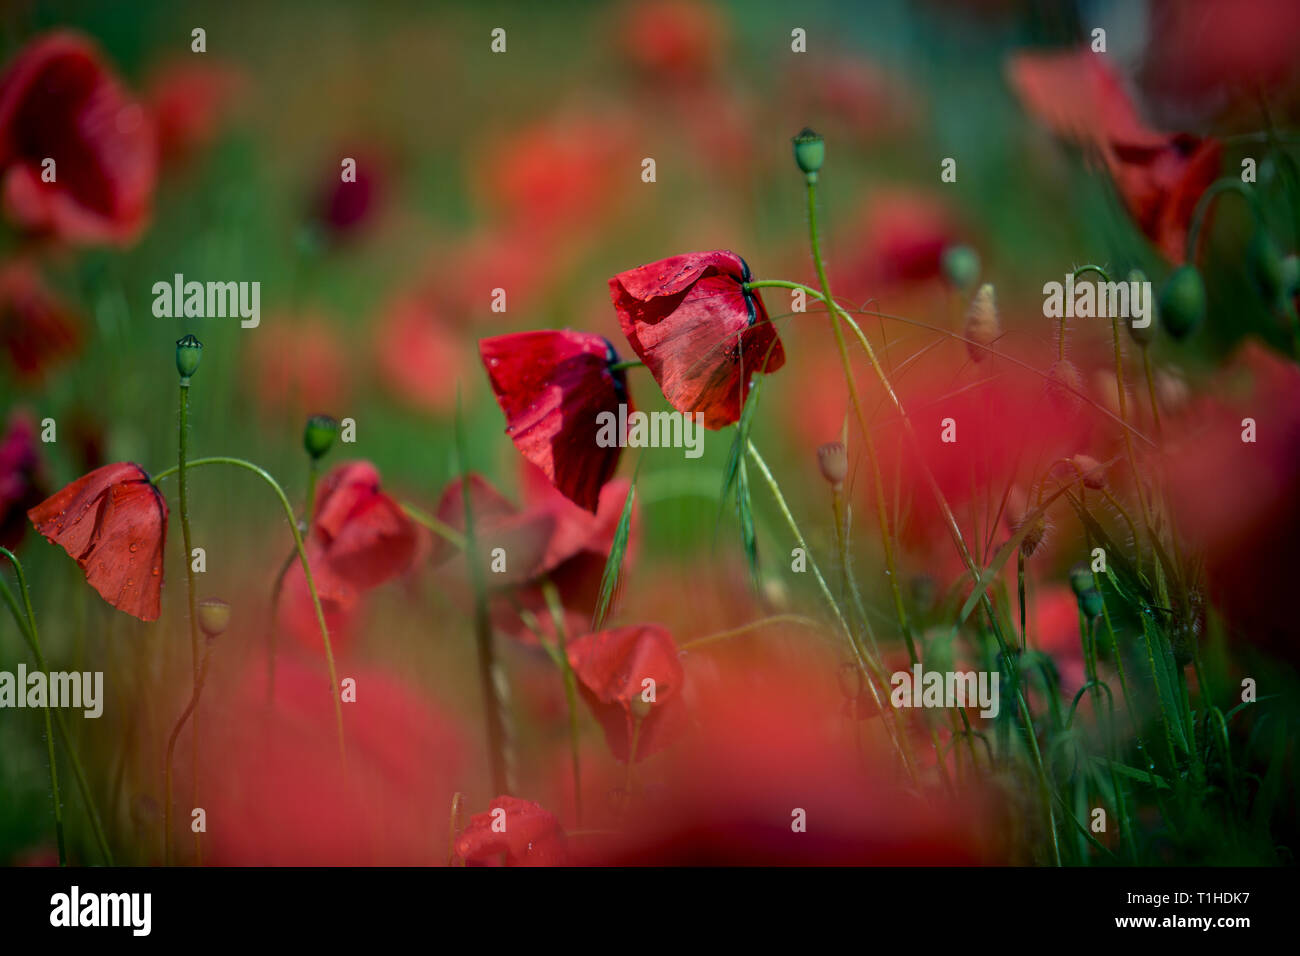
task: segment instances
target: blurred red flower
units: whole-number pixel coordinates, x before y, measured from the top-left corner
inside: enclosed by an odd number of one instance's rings
[[[647,623],[587,634],[567,644],[568,659],[579,682],[579,691],[600,722],[613,755],[619,760],[638,762],[666,748],[685,727],[685,709],[680,693],[685,676],[675,643],[666,629]],[[654,701],[647,701],[644,696],[653,694]]]
[[[864,301],[893,285],[934,280],[940,276],[943,250],[960,239],[960,229],[948,204],[937,196],[915,191],[893,190],[874,193],[868,197],[861,215],[844,228],[839,246],[849,251],[836,259],[837,290],[842,284],[844,293],[853,301]]]
[[[556,816],[536,803],[504,794],[492,800],[486,813],[475,814],[457,837],[454,845],[456,854],[468,864],[489,864],[505,853],[506,866],[550,866],[567,864],[568,856],[565,835]]]
[[[724,20],[713,6],[694,0],[650,0],[628,6],[620,24],[619,45],[625,62],[642,73],[644,78],[657,85],[668,84],[695,85],[708,78],[719,61],[726,36]]]
[[[1218,173],[1222,146],[1217,140],[1185,134],[1165,134],[1145,125],[1119,78],[1104,58],[1086,50],[1061,53],[1019,53],[1008,64],[1009,80],[1027,110],[1060,136],[1096,150],[1104,162],[1119,193],[1139,227],[1169,261],[1178,264],[1184,262],[1186,232],[1197,201]]]
[[[26,382],[38,382],[50,367],[72,355],[79,349],[82,337],[81,322],[75,313],[46,287],[36,267],[29,261],[19,259],[0,268],[0,346],[7,355],[18,378]]]
[[[178,165],[190,160],[213,144],[234,101],[246,87],[245,78],[235,67],[209,61],[206,57],[169,61],[152,72],[146,85],[145,97],[155,120],[159,161],[163,166]]]
[[[454,410],[461,370],[466,366],[468,349],[462,338],[437,312],[426,295],[409,294],[391,305],[381,320],[376,344],[377,362],[382,384],[410,406],[429,413],[445,414]]]
[[[26,533],[27,511],[45,499],[43,471],[35,421],[25,409],[15,409],[9,414],[5,434],[0,439],[0,545],[14,551]]]
[[[142,620],[155,621],[159,615],[168,509],[165,500],[142,468],[134,463],[113,463],[79,478],[27,512],[37,531],[72,555],[85,574],[87,582],[111,605]]]
[[[312,218],[324,227],[329,238],[337,241],[354,237],[374,219],[383,202],[388,174],[388,162],[369,147],[343,146],[333,151],[336,155],[326,164],[312,201]],[[355,178],[345,182],[343,178],[340,156],[355,160]]]
[[[7,213],[20,227],[76,243],[130,243],[138,236],[148,218],[156,176],[155,136],[150,116],[129,95],[89,41],[77,34],[60,30],[32,40],[11,62],[0,79],[0,173],[3,177],[3,198]],[[46,159],[55,160],[53,181],[46,182]]]
[[[298,420],[316,411],[341,406],[350,392],[350,370],[353,364],[348,349],[333,326],[322,318],[313,315],[300,318],[274,317],[250,337],[249,356],[256,393],[265,408]]]
[[[742,287],[752,279],[746,262],[732,252],[716,251],[680,255],[623,272],[609,280],[611,295],[623,332],[672,405],[683,413],[702,413],[705,426],[716,430],[738,421],[754,373],[779,371],[785,360],[783,347],[758,293]]]
[[[437,865],[447,860],[446,828],[429,826],[431,808],[449,806],[467,749],[463,732],[453,718],[400,679],[383,672],[351,669],[348,674],[356,680],[357,702],[343,707],[348,772],[340,764],[327,674],[282,654],[277,662],[274,699],[268,708],[265,660],[251,662],[226,693],[211,694],[211,751],[205,743],[203,766],[221,769],[201,782],[210,818],[229,822],[208,832],[209,860],[216,865]]]
[[[413,564],[419,547],[419,529],[405,514],[400,505],[380,489],[380,474],[370,462],[358,461],[337,465],[321,480],[306,544],[308,560],[331,630],[331,641],[337,651],[346,640],[347,624],[361,594],[399,576]],[[288,630],[305,646],[324,649],[302,566],[296,560],[285,575],[281,614]],[[339,626],[339,641],[335,641],[334,626]]]
[[[598,446],[601,413],[610,413],[618,420],[619,405],[624,403],[631,410],[624,371],[611,368],[620,358],[604,337],[587,333],[548,330],[510,334],[481,340],[478,347],[496,398],[507,419],[507,432],[524,457],[539,467],[562,494],[594,514],[597,508],[601,489],[614,473],[621,453],[621,439],[611,447]]]

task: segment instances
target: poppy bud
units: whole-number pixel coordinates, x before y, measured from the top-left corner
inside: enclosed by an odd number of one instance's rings
[[[979,278],[981,266],[979,255],[972,247],[963,244],[949,245],[943,252],[941,263],[943,274],[950,285],[959,291],[966,292],[970,290]]]
[[[1068,360],[1062,359],[1054,362],[1050,368],[1045,388],[1049,402],[1060,412],[1065,415],[1071,415],[1078,411],[1082,403],[1082,393],[1083,384],[1081,376],[1076,366]]]
[[[815,182],[819,171],[823,165],[825,152],[823,138],[806,126],[799,134],[793,137],[794,157],[799,168],[806,174],[810,182]]]
[[[1079,608],[1086,618],[1092,619],[1101,615],[1104,609],[1104,601],[1101,595],[1096,589],[1091,588],[1084,591],[1078,595],[1078,602]]]
[[[1034,509],[1025,493],[1019,487],[1013,487],[1008,497],[1006,508],[1006,519],[1013,534],[1017,534],[1026,529],[1020,544],[1020,551],[1025,558],[1031,558],[1046,538],[1049,528],[1044,514],[1033,515]]]
[[[1283,296],[1292,296],[1300,292],[1300,259],[1294,253],[1283,258],[1281,264],[1282,290]]]
[[[837,489],[841,487],[847,475],[848,467],[847,456],[845,446],[839,442],[830,442],[820,446],[817,453],[819,467],[825,480]]]
[[[1089,590],[1095,590],[1095,583],[1093,575],[1088,565],[1084,564],[1078,564],[1071,568],[1069,574],[1070,586],[1076,597],[1080,597]]]
[[[1252,279],[1264,300],[1269,303],[1276,303],[1286,284],[1282,255],[1277,245],[1265,230],[1261,228],[1256,231],[1249,244],[1247,251],[1247,262]]]
[[[1136,343],[1144,347],[1148,345],[1154,338],[1158,322],[1158,309],[1153,301],[1151,311],[1146,325],[1142,327],[1135,326],[1131,317],[1127,324],[1128,330],[1130,335]],[[1142,270],[1134,269],[1129,272],[1128,277],[1129,284],[1136,283],[1145,283],[1147,278]]]
[[[304,448],[313,460],[319,460],[329,451],[338,433],[339,427],[338,421],[331,416],[323,415],[313,415],[307,420],[303,437]]]
[[[192,334],[188,334],[176,342],[176,365],[183,384],[188,384],[190,378],[198,368],[201,359],[202,343]]]
[[[984,347],[990,346],[1000,335],[1000,324],[996,308],[994,288],[992,284],[986,283],[977,290],[967,313],[964,330],[968,353],[972,361],[979,363],[988,356]]]
[[[197,615],[199,626],[209,640],[222,634],[228,627],[231,615],[231,606],[223,600],[216,598],[206,598],[197,604]]]
[[[1159,295],[1159,309],[1163,325],[1176,340],[1185,339],[1201,321],[1206,311],[1206,294],[1202,277],[1194,265],[1179,266],[1169,277]]]
[[[1098,490],[1106,488],[1105,469],[1097,460],[1087,455],[1077,454],[1070,459],[1072,464],[1080,476],[1085,487]]]

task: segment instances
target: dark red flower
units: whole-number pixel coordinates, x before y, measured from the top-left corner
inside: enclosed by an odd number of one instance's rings
[[[0,268],[0,346],[7,355],[19,379],[28,382],[40,381],[48,368],[75,353],[81,342],[81,324],[75,313],[48,290],[36,268],[27,261],[19,260]]]
[[[629,270],[610,279],[611,296],[623,330],[638,357],[647,365],[670,404],[683,413],[703,413],[705,426],[716,430],[737,421],[755,372],[775,372],[784,364],[784,350],[759,295],[742,286],[751,279],[747,264],[732,252],[717,251],[685,254]]]
[[[142,468],[134,463],[115,463],[100,467],[63,488],[28,512],[28,517],[41,535],[64,548],[80,565],[88,582],[109,604],[146,622],[158,619],[168,512],[166,501]]]
[[[579,690],[602,725],[613,756],[626,762],[635,742],[634,761],[639,761],[665,748],[684,726],[684,705],[680,696],[684,675],[676,645],[667,630],[657,625],[634,625],[585,635],[567,644],[569,661],[579,681]]]
[[[321,480],[306,547],[308,559],[334,641],[336,627],[341,637],[362,593],[400,575],[414,563],[419,547],[419,529],[405,514],[399,504],[381,490],[379,472],[370,462],[360,461],[338,464]],[[309,647],[323,647],[301,564],[295,561],[285,576],[282,611],[287,629]]]
[[[0,173],[3,177],[3,198],[8,215],[21,227],[79,243],[129,243],[136,238],[146,222],[156,178],[155,134],[150,116],[128,94],[88,40],[72,32],[57,32],[38,38],[21,51],[0,78]],[[44,182],[42,176],[45,159],[55,160],[55,181]]]
[[[1142,231],[1172,263],[1184,262],[1184,244],[1189,221],[1200,196],[1217,175],[1222,146],[1217,140],[1185,134],[1167,134],[1152,129],[1144,123],[1118,76],[1102,57],[1085,50],[1060,53],[1024,53],[1014,56],[1007,67],[1011,83],[1027,109],[1060,136],[1098,151],[1127,207]]]
[[[564,865],[568,859],[565,835],[556,816],[534,802],[503,795],[492,800],[487,813],[475,814],[454,843],[456,854],[467,863],[490,864],[504,853],[507,866],[533,866]]]
[[[25,410],[15,410],[9,416],[6,432],[0,440],[0,545],[13,551],[21,541],[26,529],[26,512],[45,498],[41,459],[35,422]]]
[[[333,158],[328,162],[314,197],[312,215],[325,228],[332,239],[343,240],[357,235],[373,220],[382,203],[387,175],[387,161],[370,150],[344,146],[335,150],[336,156],[352,158],[355,162],[355,178],[345,181],[342,177],[341,159]]]
[[[507,419],[507,432],[526,459],[538,466],[561,493],[593,514],[597,509],[601,489],[615,472],[621,451],[622,436],[608,448],[597,443],[602,429],[601,413],[611,413],[618,422],[620,403],[631,409],[624,371],[611,368],[620,360],[609,341],[598,335],[565,330],[516,333],[481,340],[478,347],[496,397]]]

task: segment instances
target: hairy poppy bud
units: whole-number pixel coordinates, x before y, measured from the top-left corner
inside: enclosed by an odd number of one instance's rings
[[[945,278],[952,287],[962,292],[968,292],[974,285],[980,276],[981,262],[978,254],[972,247],[962,244],[956,244],[946,247],[942,255],[941,266]]]
[[[825,480],[836,488],[841,487],[847,476],[848,468],[847,455],[845,446],[838,441],[824,444],[817,451],[819,468]]]
[[[1006,519],[1013,535],[1025,531],[1020,544],[1020,551],[1025,558],[1032,557],[1045,539],[1049,530],[1045,515],[1041,514],[1034,515],[1034,509],[1027,495],[1018,487],[1013,487],[1008,497],[1006,508]]]
[[[1090,620],[1101,615],[1104,609],[1104,601],[1100,593],[1095,589],[1089,588],[1078,595],[1078,603],[1080,611]]]
[[[1159,295],[1159,310],[1163,325],[1175,339],[1181,340],[1191,333],[1203,318],[1206,310],[1206,292],[1201,275],[1195,267],[1189,264],[1179,267],[1169,276]]]
[[[1071,568],[1069,574],[1070,586],[1076,597],[1080,597],[1087,591],[1095,589],[1095,581],[1090,567],[1085,564],[1077,564]]]
[[[1072,464],[1080,476],[1085,487],[1098,490],[1106,488],[1105,469],[1097,460],[1088,455],[1076,454],[1071,459]]]
[[[793,138],[794,157],[800,169],[807,175],[810,182],[815,182],[819,171],[823,165],[825,152],[823,137],[806,127]]]
[[[967,313],[964,330],[968,353],[972,361],[977,362],[983,361],[987,356],[986,347],[991,345],[1000,335],[1000,324],[996,308],[994,288],[992,284],[986,283],[977,290]]]
[[[1147,324],[1141,327],[1135,325],[1131,317],[1126,324],[1130,335],[1135,342],[1144,347],[1154,340],[1157,327],[1159,314],[1157,306],[1153,301]],[[1132,269],[1127,276],[1131,288],[1133,283],[1145,283],[1148,279],[1142,270]]]
[[[223,600],[216,598],[206,598],[197,604],[197,616],[199,625],[207,638],[212,639],[222,634],[228,627],[231,615],[231,606]]]
[[[1278,301],[1286,285],[1282,255],[1277,245],[1264,228],[1258,228],[1248,246],[1246,258],[1251,277],[1264,300],[1271,304]]]
[[[1061,413],[1068,416],[1078,411],[1082,403],[1083,382],[1078,369],[1070,360],[1061,359],[1054,362],[1049,370],[1045,388],[1049,402]]]
[[[176,342],[176,365],[183,384],[188,384],[190,378],[198,368],[201,358],[202,344],[193,334],[188,334]]]
[[[323,415],[313,415],[307,421],[304,431],[303,440],[304,448],[313,460],[319,460],[329,451],[338,433],[339,427],[338,421],[331,416]]]

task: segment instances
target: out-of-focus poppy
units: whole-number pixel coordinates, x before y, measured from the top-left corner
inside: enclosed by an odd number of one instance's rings
[[[615,473],[624,436],[612,434],[606,448],[599,442],[604,424],[601,413],[609,413],[617,424],[620,404],[631,410],[624,371],[612,368],[620,360],[612,345],[603,336],[564,330],[516,333],[480,340],[479,350],[497,400],[507,418],[507,432],[525,458],[537,465],[560,492],[588,511],[596,512],[601,489]]]
[[[127,244],[136,239],[148,218],[156,177],[155,133],[150,116],[125,90],[88,40],[73,32],[59,31],[36,38],[18,54],[0,78],[0,168],[6,212],[22,229],[49,234],[70,242]]]
[[[448,807],[468,749],[463,730],[452,716],[402,680],[385,672],[353,668],[348,673],[356,680],[357,702],[342,709],[349,771],[340,766],[332,705],[323,668],[281,654],[277,661],[273,699],[268,706],[266,661],[257,659],[236,674],[229,690],[219,686],[206,700],[204,767],[221,769],[200,782],[210,817],[225,820],[230,825],[211,828],[205,840],[207,859],[215,865],[441,865],[447,858],[446,828],[428,826],[430,807]]]
[[[46,287],[34,265],[25,260],[17,260],[0,269],[0,345],[20,380],[28,382],[38,382],[49,368],[75,353],[80,345],[82,335],[80,319]]]
[[[628,6],[620,24],[619,43],[625,62],[656,84],[695,85],[709,78],[719,60],[725,37],[724,22],[716,9],[698,0],[653,0]]]
[[[447,413],[454,410],[460,371],[466,365],[468,349],[460,334],[439,316],[427,296],[409,294],[390,305],[381,321],[377,339],[377,361],[383,384],[404,402],[422,411],[433,413]]]
[[[343,638],[350,613],[363,593],[400,575],[413,564],[419,547],[419,529],[405,514],[399,504],[381,490],[379,472],[370,462],[358,461],[338,465],[321,480],[306,546],[309,563],[334,640],[333,626],[339,626]],[[292,634],[308,647],[322,647],[321,639],[301,564],[295,561],[285,576],[281,617]]]
[[[353,365],[347,348],[332,325],[319,316],[311,315],[302,318],[274,317],[250,337],[249,353],[255,392],[265,409],[298,420],[320,409],[338,407],[346,401],[351,389],[350,369]]]
[[[26,529],[26,512],[45,498],[43,472],[35,422],[27,411],[18,408],[10,413],[4,435],[0,440],[0,545],[14,551],[22,539]]]
[[[1168,260],[1176,264],[1185,261],[1185,239],[1190,220],[1200,196],[1218,174],[1222,147],[1217,140],[1185,134],[1167,134],[1149,128],[1142,120],[1120,80],[1104,58],[1085,50],[1062,53],[1018,53],[1008,64],[1009,79],[1027,109],[1057,134],[1098,151],[1119,193],[1138,226]]]
[[[623,331],[639,358],[644,362],[672,406],[684,413],[701,413],[707,428],[719,429],[737,421],[755,373],[774,373],[785,363],[784,349],[758,293],[743,286],[752,279],[747,263],[732,252],[718,251],[684,254],[629,270],[609,279],[610,293]]]
[[[903,284],[931,281],[940,277],[943,250],[961,239],[961,230],[949,206],[939,197],[922,192],[896,190],[871,194],[859,215],[842,231],[840,245],[847,252],[833,264],[837,280],[834,287],[854,301],[863,301],[887,288]]]
[[[159,615],[168,509],[164,498],[141,467],[132,463],[115,463],[101,467],[71,483],[29,511],[28,516],[39,533],[68,552],[85,572],[87,582],[111,605],[144,621],[155,621]]]
[[[182,165],[213,144],[229,111],[245,85],[244,77],[232,66],[211,62],[206,56],[168,62],[153,70],[146,84],[145,96],[155,121],[160,165]]]
[[[587,634],[567,644],[569,661],[579,682],[579,690],[603,727],[611,751],[617,759],[641,761],[667,747],[685,726],[685,709],[680,695],[685,676],[674,640],[665,628],[647,623]]]
[[[369,223],[373,221],[383,201],[388,173],[388,162],[369,148],[354,148],[345,146],[336,150],[337,157],[345,157],[355,162],[355,168],[345,181],[343,177],[342,159],[334,158],[327,162],[324,174],[312,199],[311,215],[314,221],[324,227],[329,237],[335,240],[342,240],[356,236]]]
[[[568,860],[565,834],[557,817],[536,803],[504,794],[492,800],[486,813],[475,814],[462,832],[458,835],[454,844],[456,855],[469,864],[489,864],[504,854],[507,866],[545,866],[564,865]]]

